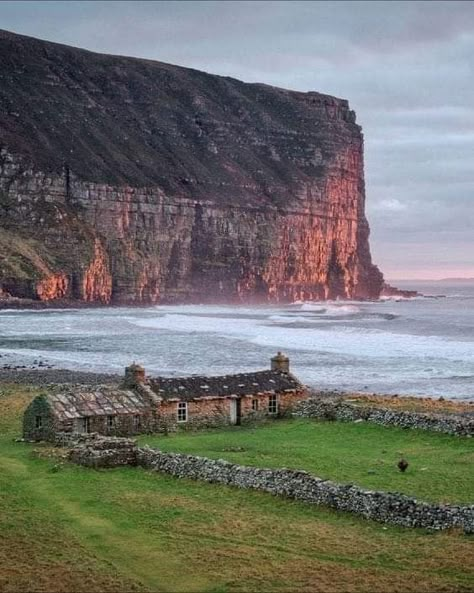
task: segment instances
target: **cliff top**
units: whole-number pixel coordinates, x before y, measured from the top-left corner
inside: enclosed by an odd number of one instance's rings
[[[293,194],[302,181],[321,176],[325,166],[335,158],[341,145],[361,147],[361,131],[346,100],[315,92],[297,92],[257,83],[246,83],[235,79],[145,59],[101,54],[0,30],[0,147],[22,158],[25,165],[47,172],[62,173],[66,162],[72,175],[84,181],[136,186],[156,186],[173,195],[197,198],[232,194],[232,199],[257,200],[278,202]]]
[[[336,97],[328,94],[315,91],[297,91],[264,83],[250,83],[242,81],[233,77],[213,74],[188,67],[180,66],[161,61],[118,54],[111,54],[99,52],[95,52],[91,50],[50,41],[2,29],[0,29],[0,42],[6,40],[25,48],[34,49],[50,49],[50,51],[67,52],[79,52],[92,57],[92,59],[102,57],[100,58],[119,61],[124,60],[128,61],[131,65],[135,62],[139,62],[158,65],[163,68],[172,69],[177,69],[197,73],[227,80],[231,80],[237,83],[256,86],[275,90],[280,92],[302,97],[306,97],[310,99],[319,97],[328,103],[349,107],[347,99]]]

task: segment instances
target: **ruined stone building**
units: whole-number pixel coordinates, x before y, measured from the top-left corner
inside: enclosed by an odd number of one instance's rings
[[[255,372],[211,377],[195,376],[172,378],[147,378],[143,367],[134,364],[126,368],[123,383],[119,386],[66,386],[57,392],[40,395],[33,400],[24,413],[23,436],[29,440],[54,440],[56,433],[83,433],[96,432],[101,434],[122,436],[152,432],[165,432],[185,428],[213,427],[239,424],[266,417],[277,417],[290,411],[294,404],[307,397],[306,388],[289,372],[289,359],[280,353],[271,359],[271,369]]]

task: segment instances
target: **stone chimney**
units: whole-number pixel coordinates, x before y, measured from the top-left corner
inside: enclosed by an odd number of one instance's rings
[[[125,386],[131,388],[135,387],[139,384],[143,384],[145,381],[145,368],[138,364],[134,363],[133,364],[125,368],[125,375],[124,382]]]
[[[281,352],[279,351],[276,356],[271,358],[271,371],[278,371],[286,373],[290,372],[289,371],[289,358]]]

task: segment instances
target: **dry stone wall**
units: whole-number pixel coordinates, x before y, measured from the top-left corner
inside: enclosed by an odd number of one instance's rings
[[[418,527],[439,530],[455,527],[461,528],[467,533],[474,533],[474,506],[444,505],[429,504],[401,494],[366,490],[350,484],[344,485],[315,477],[304,471],[287,469],[266,469],[236,465],[226,461],[179,454],[165,453],[149,448],[143,448],[137,450],[137,464],[145,468],[170,474],[180,478],[187,478],[268,492],[275,495],[281,495],[309,503],[323,505],[339,510],[351,512],[376,521],[407,527]]]
[[[433,414],[385,409],[374,407],[359,407],[340,400],[325,398],[314,397],[301,402],[296,406],[293,415],[297,417],[315,418],[328,420],[349,421],[363,420],[386,426],[397,426],[401,428],[427,430],[459,436],[473,437],[474,433],[474,416],[468,416]]]
[[[134,440],[100,438],[75,447],[70,454],[70,460],[88,467],[105,468],[127,465],[139,466],[148,470],[166,473],[178,477],[267,492],[313,504],[324,505],[337,510],[350,512],[375,521],[406,527],[415,527],[436,530],[459,528],[468,534],[474,533],[474,506],[428,504],[398,493],[365,490],[352,484],[345,485],[321,479],[304,471],[288,469],[270,469],[242,466],[225,461],[174,453],[165,453],[148,447],[137,448]]]

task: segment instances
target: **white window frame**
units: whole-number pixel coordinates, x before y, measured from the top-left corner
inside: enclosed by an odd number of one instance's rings
[[[252,411],[257,412],[259,411],[259,399],[257,398],[253,398],[252,401]]]
[[[269,394],[268,407],[268,413],[273,415],[278,414],[279,410],[279,401],[278,394],[271,394],[270,396]]]
[[[177,405],[177,422],[180,423],[184,423],[188,421],[188,402],[184,402],[180,401]]]
[[[115,428],[116,420],[116,416],[112,415],[108,415],[107,418],[107,427],[108,429],[112,429]]]
[[[37,430],[41,430],[43,427],[43,417],[40,415],[36,415],[35,418],[35,429]]]

